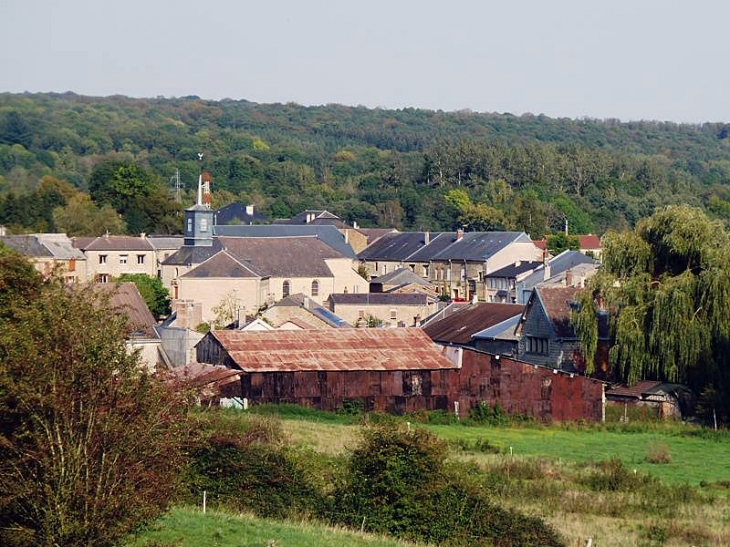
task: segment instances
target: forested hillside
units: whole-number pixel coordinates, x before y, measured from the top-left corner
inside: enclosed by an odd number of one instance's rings
[[[627,228],[662,204],[687,203],[703,207],[713,216],[730,221],[730,123],[687,124],[558,119],[530,115],[451,113],[412,109],[390,110],[339,106],[304,107],[294,104],[261,105],[244,101],[207,101],[194,97],[167,99],[92,98],[69,94],[0,94],[0,222],[14,230],[63,230],[73,234],[96,234],[104,231],[173,232],[180,230],[179,209],[190,203],[200,165],[196,154],[204,152],[204,166],[213,174],[215,206],[237,200],[254,204],[273,217],[287,217],[306,208],[323,207],[363,226],[395,226],[402,229],[452,229],[461,223],[471,230],[501,228],[525,230],[535,237],[563,228],[566,217],[573,233],[601,233],[610,227]],[[180,205],[174,202],[170,179],[178,168],[188,191]]]

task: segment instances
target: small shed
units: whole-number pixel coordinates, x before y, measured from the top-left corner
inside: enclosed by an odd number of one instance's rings
[[[643,381],[631,386],[615,386],[605,392],[607,404],[628,407],[644,407],[652,410],[659,418],[681,418],[693,414],[696,402],[696,398],[691,389],[684,385],[658,381]]]

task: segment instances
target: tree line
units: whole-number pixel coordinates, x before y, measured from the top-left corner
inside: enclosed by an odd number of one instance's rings
[[[536,237],[561,230],[567,222],[572,233],[603,232],[610,228],[627,229],[662,206],[687,202],[724,221],[730,219],[730,127],[723,123],[691,124],[554,119],[543,116],[430,111],[417,109],[388,110],[336,105],[305,107],[294,104],[263,105],[244,101],[205,101],[195,97],[168,99],[91,98],[70,94],[0,94],[0,222],[15,231],[64,230],[81,235],[99,235],[100,230],[167,233],[180,231],[180,208],[192,203],[199,167],[198,152],[204,152],[204,166],[214,177],[214,206],[237,201],[254,204],[273,218],[287,217],[306,208],[325,208],[361,226],[394,226],[401,229],[451,230],[461,224],[470,229],[503,228],[524,230]],[[173,200],[170,178],[178,168],[186,186],[181,205]],[[75,224],[73,219],[95,217],[95,222]]]

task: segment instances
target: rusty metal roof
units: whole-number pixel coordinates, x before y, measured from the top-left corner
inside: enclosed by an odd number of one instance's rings
[[[471,343],[473,335],[481,331],[522,313],[523,305],[496,303],[479,303],[469,305],[445,318],[428,324],[423,330],[432,339],[437,342],[455,344],[462,344],[466,345]]]
[[[115,314],[126,314],[128,337],[142,337],[155,339],[159,337],[155,329],[157,323],[133,281],[120,283],[94,284],[94,288],[102,294],[109,294],[109,306]]]
[[[432,342],[424,332],[419,329],[398,328],[388,329],[326,329],[291,331],[249,332],[233,331],[214,331],[209,334],[217,340],[239,368],[247,372],[324,371],[353,371],[360,370],[377,371],[454,369],[454,365],[442,354],[438,346]]]
[[[194,363],[175,368],[165,372],[164,376],[165,380],[170,382],[179,386],[198,387],[214,384],[218,387],[237,381],[241,375],[240,371],[221,366],[217,366],[198,363]]]

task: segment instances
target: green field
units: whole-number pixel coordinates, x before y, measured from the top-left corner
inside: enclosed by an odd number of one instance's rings
[[[514,455],[545,458],[566,462],[595,462],[619,457],[627,467],[655,476],[664,482],[672,484],[688,483],[693,485],[730,480],[730,436],[703,436],[683,434],[680,426],[669,428],[654,427],[646,432],[615,432],[589,428],[572,430],[555,427],[484,427],[424,426],[442,438],[451,441],[463,440],[469,443],[486,439],[508,453],[511,446]],[[651,449],[662,445],[666,447],[671,458],[670,463],[654,464],[647,461],[647,454]]]
[[[359,547],[405,547],[414,544],[303,522],[278,521],[258,518],[248,515],[238,515],[217,511],[209,511],[204,515],[199,508],[179,508],[174,508],[148,528],[127,542],[126,547],[162,546],[189,547],[334,547],[348,546]]]

